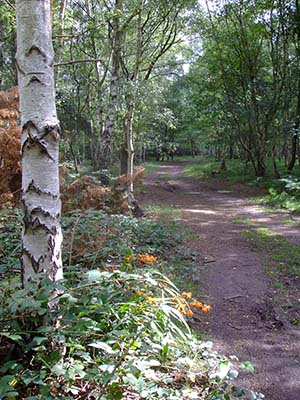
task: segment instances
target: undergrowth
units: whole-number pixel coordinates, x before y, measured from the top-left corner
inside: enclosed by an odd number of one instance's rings
[[[280,235],[273,232],[265,228],[258,228],[254,230],[243,231],[243,236],[251,240],[260,251],[264,251],[266,255],[269,272],[276,281],[281,278],[281,280],[288,276],[294,279],[300,279],[300,251],[299,247],[294,245]]]
[[[199,163],[195,163],[188,165],[185,169],[185,173],[189,176],[197,178],[218,177],[233,183],[243,183],[264,189],[267,192],[257,199],[263,204],[278,208],[286,209],[296,213],[300,213],[300,183],[299,172],[295,171],[287,172],[286,168],[282,162],[278,162],[278,168],[282,179],[275,179],[272,174],[271,160],[267,159],[267,172],[265,177],[256,177],[250,164],[246,164],[239,160],[226,160],[226,171],[221,171],[221,162],[210,158],[200,160]]]
[[[282,317],[288,322],[295,326],[300,325],[299,314],[300,309],[299,304],[300,263],[300,251],[299,246],[295,246],[283,237],[266,228],[256,228],[256,229],[244,231],[242,235],[252,242],[253,250],[261,251],[265,254],[264,259],[264,267],[266,275],[269,277],[273,288],[273,299],[278,308],[283,310]]]
[[[193,297],[189,287],[180,290],[165,275],[177,276],[178,282],[190,282],[186,277],[192,274],[190,255],[183,244],[186,233],[176,224],[147,219],[139,220],[126,216],[109,216],[99,211],[73,212],[64,216],[63,221],[65,240],[64,260],[65,268],[65,277],[63,281],[54,283],[40,276],[22,288],[15,267],[19,244],[16,234],[19,228],[20,218],[18,212],[11,211],[1,215],[1,234],[6,236],[0,261],[3,277],[0,286],[0,399],[25,399],[29,400],[74,399],[147,399],[205,399],[209,400],[238,398],[262,399],[263,395],[253,392],[247,394],[232,383],[238,374],[228,359],[213,351],[211,343],[198,340],[192,333],[187,322],[195,313],[202,319],[211,308],[199,299]],[[251,370],[252,366],[246,362],[240,367]],[[183,268],[185,262],[187,267],[184,273],[180,272],[180,263]]]

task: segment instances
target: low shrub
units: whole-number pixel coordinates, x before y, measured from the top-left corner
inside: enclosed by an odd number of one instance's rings
[[[245,397],[244,391],[235,387],[232,381],[237,375],[229,360],[212,350],[212,343],[197,340],[190,329],[186,318],[209,312],[211,307],[192,297],[188,287],[182,293],[161,271],[168,271],[168,276],[175,275],[183,283],[183,270],[187,267],[187,274],[191,274],[190,262],[191,255],[182,243],[187,234],[173,222],[165,223],[147,218],[138,220],[132,217],[107,215],[101,211],[70,212],[63,217],[65,241],[64,261],[65,267],[65,278],[63,282],[54,283],[42,277],[21,287],[17,267],[19,244],[20,213],[14,210],[1,214],[0,233],[3,239],[0,260],[3,278],[0,285],[0,399],[26,399],[31,400],[108,399],[174,399],[205,399],[212,400]],[[259,399],[261,395],[251,392],[251,399]]]
[[[279,208],[285,209],[296,213],[300,213],[300,179],[290,176],[277,180],[277,184],[270,188],[269,189],[268,194],[261,199],[263,203],[274,207]]]
[[[70,287],[66,281],[55,284],[44,278],[29,283],[22,289],[16,279],[2,282],[0,289],[0,354],[2,361],[0,371],[0,398],[44,399],[164,399],[230,399],[231,395],[242,398],[244,392],[232,385],[231,380],[237,376],[227,359],[212,351],[210,343],[198,341],[192,336],[184,316],[198,300],[192,299],[189,292],[182,293],[165,277],[155,271],[146,271],[138,273],[126,272],[132,261],[124,261],[121,269],[112,272],[93,270],[78,274],[77,282]]]

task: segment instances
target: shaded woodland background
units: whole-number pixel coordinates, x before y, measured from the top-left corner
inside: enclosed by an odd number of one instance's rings
[[[299,40],[300,36],[300,10],[298,1],[265,0],[210,2],[204,7],[192,0],[163,2],[158,0],[144,2],[139,0],[107,2],[55,0],[53,4],[53,41],[56,53],[55,72],[58,110],[62,128],[61,159],[76,172],[83,164],[88,171],[99,171],[99,177],[105,182],[108,169],[115,165],[119,174],[130,174],[133,160],[137,164],[149,157],[164,160],[178,154],[196,154],[200,152],[216,156],[220,161],[239,157],[258,177],[270,173],[280,178],[280,166],[285,165],[287,171],[292,171],[299,156],[300,66]],[[14,63],[15,45],[15,21],[13,4],[4,1],[1,5],[0,30],[3,38],[0,49],[1,77],[0,89],[6,90],[17,83]],[[7,123],[9,116],[2,111],[2,127]],[[2,101],[2,108],[8,106]]]

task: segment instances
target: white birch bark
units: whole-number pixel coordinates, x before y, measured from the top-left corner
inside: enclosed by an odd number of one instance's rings
[[[53,280],[62,279],[62,269],[61,252],[62,236],[60,222],[61,207],[59,187],[58,159],[60,128],[56,112],[53,67],[53,60],[54,56],[51,35],[50,0],[16,0],[17,26],[17,47],[16,60],[18,72],[22,134],[21,144],[22,166],[22,200],[24,216],[24,225],[22,235],[22,244],[21,265],[23,282],[27,281],[39,273],[43,273]]]
[[[128,186],[128,192],[132,194],[134,189],[133,184],[134,155],[133,123],[134,122],[135,106],[139,83],[139,76],[141,60],[142,52],[142,20],[143,0],[141,0],[137,20],[137,37],[136,46],[135,67],[133,76],[132,81],[132,90],[129,96],[127,115],[126,134],[127,160],[127,174],[129,183]]]

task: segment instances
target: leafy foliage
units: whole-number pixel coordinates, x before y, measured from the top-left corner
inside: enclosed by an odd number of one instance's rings
[[[265,204],[280,208],[286,209],[295,213],[300,213],[300,182],[298,178],[292,176],[288,176],[287,178],[280,179],[275,187],[271,187],[267,196],[261,199]]]
[[[19,270],[20,239],[21,217],[21,213],[17,208],[12,210],[1,210],[0,213],[0,274],[7,273],[12,273]]]
[[[197,340],[192,334],[185,318],[199,312],[208,312],[211,308],[193,297],[189,291],[180,292],[172,282],[152,267],[172,270],[173,259],[167,255],[180,245],[184,233],[174,224],[165,225],[158,221],[146,219],[139,220],[126,216],[112,216],[99,211],[88,211],[84,213],[72,212],[64,217],[64,226],[67,250],[64,256],[70,263],[65,272],[65,281],[54,283],[40,276],[22,288],[17,277],[2,281],[0,288],[0,356],[2,366],[0,370],[1,397],[19,397],[31,399],[148,399],[226,399],[239,394],[242,398],[244,391],[236,389],[231,382],[237,374],[232,368],[230,361],[213,351],[210,343]],[[19,216],[11,213],[2,216],[6,226],[11,226],[7,236],[13,238]],[[16,250],[19,242],[15,236],[14,242],[5,241],[5,255]],[[1,257],[1,265],[5,262],[5,257]]]
[[[248,166],[239,160],[228,160],[226,163],[226,171],[221,171],[221,163],[211,158],[203,158],[199,160],[199,162],[188,165],[184,170],[187,175],[199,178],[205,178],[211,176],[215,176],[234,183],[246,183],[252,186],[256,186],[267,191],[265,195],[259,197],[261,203],[279,208],[283,208],[296,213],[300,213],[300,182],[295,171],[295,175],[286,174],[285,170],[285,166],[282,162],[278,164],[278,170],[280,171],[281,179],[275,179],[271,174],[271,159],[266,159],[266,176],[264,177],[256,178],[252,170],[249,170]]]
[[[211,344],[198,341],[192,337],[185,319],[175,307],[172,299],[181,295],[170,281],[155,271],[132,273],[122,271],[104,272],[97,270],[79,274],[75,285],[69,286],[67,281],[55,284],[42,278],[27,285],[22,289],[16,280],[1,282],[1,343],[3,363],[0,370],[1,397],[12,397],[52,399],[60,397],[67,399],[92,398],[105,399],[122,399],[129,398],[149,399],[159,398],[174,399],[190,398],[225,399],[236,390],[228,382],[238,374],[230,371],[230,362],[211,350]],[[146,296],[139,295],[141,287]],[[50,296],[52,306],[48,306]]]

